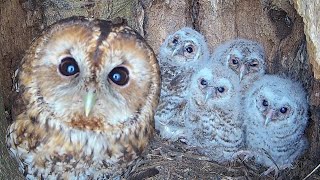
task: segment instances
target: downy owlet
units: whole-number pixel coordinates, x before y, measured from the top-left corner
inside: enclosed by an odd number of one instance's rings
[[[231,40],[224,43],[217,47],[212,55],[212,61],[217,61],[228,67],[233,70],[233,72],[237,74],[241,82],[240,83],[242,87],[241,90],[242,96],[245,90],[248,89],[250,85],[260,77],[262,77],[265,73],[266,66],[265,63],[265,55],[264,50],[262,46],[256,42],[244,39],[234,39],[236,40]]]
[[[240,86],[238,76],[229,69],[219,63],[215,63],[207,66],[199,70],[192,78],[189,90],[187,108],[185,113],[186,121],[186,130],[188,134],[186,141],[188,145],[196,147],[200,153],[207,155],[213,160],[220,162],[232,161],[233,154],[243,147],[244,139],[244,135],[241,118],[239,118],[240,106],[240,100],[241,96],[239,92]]]
[[[304,133],[308,120],[307,112],[308,108],[305,91],[299,83],[273,75],[265,75],[253,84],[251,88],[246,93],[244,105],[244,123],[246,127],[246,139],[247,151],[241,152],[250,156],[254,156],[256,162],[270,168],[263,174],[268,174],[274,170],[277,174],[279,169],[281,170],[291,166],[296,159],[302,154],[307,147],[307,140]]]
[[[183,136],[184,119],[182,117],[182,111],[185,107],[186,103],[186,99],[187,87],[190,82],[191,75],[193,74],[197,66],[209,60],[209,53],[206,41],[202,35],[196,31],[188,27],[184,27],[171,35],[170,34],[160,48],[159,57],[162,81],[160,102],[155,117],[156,128],[160,131],[161,136],[166,139],[174,141]]]

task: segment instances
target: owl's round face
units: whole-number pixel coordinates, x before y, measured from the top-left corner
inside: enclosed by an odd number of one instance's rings
[[[26,99],[32,98],[39,104],[39,108],[47,109],[54,114],[56,121],[62,121],[64,125],[81,129],[95,129],[100,131],[109,129],[115,126],[121,127],[126,123],[137,121],[137,117],[142,113],[150,112],[152,114],[157,104],[159,93],[159,68],[156,59],[152,50],[138,34],[127,26],[114,25],[107,21],[93,21],[81,19],[70,22],[64,22],[59,26],[55,26],[37,40],[25,58],[25,62],[22,67],[21,80],[27,91]]]
[[[226,49],[220,60],[221,61],[238,75],[240,80],[242,80],[251,77],[256,77],[261,75],[265,73],[265,61],[264,59],[265,57],[263,48],[257,43],[252,41],[239,39],[239,40],[232,41],[231,43],[227,45]]]
[[[263,88],[262,87],[261,92],[258,92],[254,93],[255,98],[256,107],[259,112],[265,120],[264,122],[266,126],[271,121],[285,121],[289,120],[291,116],[295,115],[295,110],[297,106],[294,102],[291,102],[284,94],[280,92],[274,91],[268,88]]]
[[[227,68],[224,69],[223,66],[217,67],[218,63],[213,69],[205,68],[202,69],[192,78],[191,85],[192,98],[194,99],[196,104],[201,105],[207,104],[208,105],[212,104],[219,105],[225,103],[235,96],[238,90],[239,86],[239,81],[234,74],[229,72]]]
[[[249,106],[252,106],[248,112],[256,112],[258,115],[257,120],[261,121],[261,125],[267,126],[272,124],[293,123],[301,123],[299,122],[295,122],[301,120],[297,117],[304,117],[307,110],[305,96],[303,89],[299,86],[287,80],[270,76],[267,76],[267,78],[263,78],[253,85],[253,89],[251,93],[247,94],[248,102]]]
[[[203,36],[196,31],[190,28],[185,27],[176,32],[172,35],[168,36],[168,37],[163,44],[160,49],[160,56],[167,59],[169,63],[180,64],[178,63],[193,62],[198,61],[201,57],[208,56],[208,49],[205,41]]]

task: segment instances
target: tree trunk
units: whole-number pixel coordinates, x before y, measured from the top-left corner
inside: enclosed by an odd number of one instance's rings
[[[14,179],[16,180],[23,179],[22,174],[17,172],[18,168],[16,162],[11,159],[7,150],[5,141],[7,126],[8,128],[9,124],[6,120],[6,116],[3,104],[3,91],[0,91],[0,119],[1,123],[0,130],[0,173],[0,179]],[[0,87],[3,87],[1,86],[2,84],[0,80]]]
[[[310,122],[306,131],[310,144],[310,148],[306,154],[299,162],[299,167],[293,170],[284,172],[280,178],[304,178],[318,163],[320,146],[319,142],[320,82],[313,77],[320,77],[319,64],[320,55],[319,32],[315,31],[319,29],[319,1],[285,0],[266,0],[262,1],[254,0],[231,0],[227,1],[213,0],[134,0],[130,1],[124,0],[115,1],[109,0],[102,1],[96,0],[77,1],[53,0],[14,0],[8,1],[0,0],[0,60],[1,64],[0,79],[0,91],[3,98],[0,102],[1,111],[0,142],[0,179],[5,179],[9,177],[19,178],[17,168],[13,167],[4,145],[4,139],[8,122],[4,119],[3,106],[8,113],[11,109],[10,93],[12,84],[11,78],[25,51],[30,44],[32,39],[38,35],[44,28],[60,19],[75,15],[107,19],[112,19],[116,17],[123,17],[127,19],[130,25],[139,31],[147,40],[157,54],[160,46],[168,35],[185,26],[191,27],[202,33],[206,38],[211,51],[224,41],[239,37],[254,40],[263,44],[267,55],[267,72],[273,74],[286,74],[302,82],[308,93],[310,109]],[[173,157],[159,159],[146,157],[147,160],[136,171],[145,173],[145,177],[151,176],[149,172],[154,175],[154,179],[194,178],[223,177],[227,176],[240,177],[249,175],[249,177],[259,177],[253,171],[245,172],[241,170],[231,170],[226,167],[203,161],[183,153],[178,144],[174,147],[170,147],[156,138],[148,151],[149,155],[167,147],[167,151],[178,148]],[[151,169],[157,169],[159,174],[155,173]]]

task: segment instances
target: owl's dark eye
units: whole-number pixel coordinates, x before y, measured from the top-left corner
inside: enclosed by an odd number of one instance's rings
[[[223,93],[225,90],[225,88],[223,87],[219,87],[217,88],[218,92]]]
[[[194,51],[192,47],[191,46],[187,46],[186,49],[186,50],[188,53],[192,53]]]
[[[178,39],[176,38],[174,38],[172,42],[175,46],[176,45],[178,44]]]
[[[264,106],[268,106],[268,101],[267,100],[263,100],[262,105]]]
[[[129,74],[128,70],[124,67],[117,67],[115,68],[110,72],[108,76],[111,81],[118,85],[122,86],[127,84],[129,80]]]
[[[67,76],[71,76],[79,72],[79,68],[77,63],[75,59],[71,57],[67,57],[62,59],[60,64],[59,66],[59,70],[62,75]]]
[[[232,59],[232,63],[235,65],[236,65],[240,62],[236,59]]]
[[[256,61],[254,61],[248,64],[253,67],[257,67],[259,63]]]
[[[204,86],[208,85],[208,83],[205,79],[201,79],[200,84]]]
[[[288,108],[286,107],[282,107],[281,109],[280,107],[280,112],[284,114],[288,111]]]

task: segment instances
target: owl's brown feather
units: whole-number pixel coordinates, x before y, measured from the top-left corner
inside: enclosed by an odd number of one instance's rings
[[[84,178],[91,179],[116,177],[122,174],[141,154],[147,145],[154,131],[154,122],[153,117],[158,101],[160,89],[160,75],[158,63],[151,48],[137,32],[123,24],[100,20],[89,20],[82,17],[72,17],[55,24],[35,40],[23,59],[20,71],[19,80],[24,110],[15,120],[8,130],[7,143],[9,150],[18,161],[26,178],[64,179],[75,178]],[[59,71],[60,63],[64,57],[71,57],[75,59],[79,68],[79,73],[72,76],[63,76]],[[120,86],[112,81],[109,76],[110,72],[117,67],[125,67],[129,73],[128,83]],[[89,89],[94,90],[96,101],[88,117],[84,112],[84,98]]]

